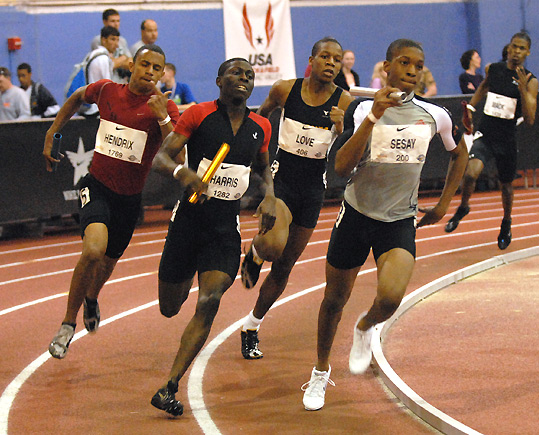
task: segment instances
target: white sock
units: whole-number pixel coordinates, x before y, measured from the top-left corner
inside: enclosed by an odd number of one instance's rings
[[[247,319],[244,324],[242,328],[242,331],[253,330],[258,330],[263,320],[263,317],[262,319],[258,319],[253,315],[253,311],[252,310],[249,314]]]
[[[316,369],[316,366],[314,369],[314,374],[317,376],[325,376],[323,375],[328,374],[328,377],[331,372],[331,367],[329,367],[328,371],[320,371]]]
[[[253,243],[251,246],[251,248],[253,255],[253,259],[255,263],[259,265],[263,264],[264,260],[259,256]]]

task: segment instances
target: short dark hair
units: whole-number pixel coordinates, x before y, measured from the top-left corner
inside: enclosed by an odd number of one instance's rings
[[[315,57],[317,53],[321,50],[321,46],[325,43],[330,42],[338,44],[341,48],[342,51],[342,46],[335,38],[328,36],[319,40],[313,45],[311,53],[311,56]]]
[[[386,52],[386,60],[390,62],[393,58],[396,52],[400,51],[402,48],[406,48],[411,47],[416,48],[423,52],[422,46],[420,43],[410,39],[397,39],[390,44]]]
[[[531,39],[527,32],[522,31],[515,34],[511,37],[511,41],[516,38],[518,38],[526,40],[528,43],[528,48],[532,49],[531,48],[531,43],[532,45]]]
[[[30,73],[32,72],[32,68],[31,67],[28,63],[21,63],[17,68],[18,72],[20,70],[27,70],[29,74]]]
[[[226,71],[229,67],[230,64],[237,61],[243,61],[250,64],[249,61],[244,58],[239,57],[235,57],[227,60],[223,62],[220,66],[218,70],[218,77],[222,77]]]
[[[7,78],[11,78],[11,74],[10,70],[6,67],[0,67],[0,75],[5,76]]]
[[[503,47],[502,52],[502,61],[505,62],[507,61],[508,53],[508,48],[510,44],[507,44]]]
[[[120,34],[119,30],[114,27],[110,26],[105,26],[101,29],[100,36],[101,34],[101,38],[107,38],[110,36],[115,36],[119,37],[121,35]]]
[[[107,9],[103,12],[102,16],[102,20],[105,21],[111,16],[118,15],[118,16],[120,15],[118,11],[114,9],[110,8],[112,9]]]
[[[165,67],[172,70],[174,73],[175,75],[176,73],[176,68],[174,64],[170,63],[165,63]]]
[[[145,23],[149,20],[147,19],[146,19],[142,21],[140,28],[141,30],[145,30]]]
[[[136,51],[136,52],[133,58],[133,63],[135,63],[136,59],[140,52],[144,51],[142,50],[147,50],[155,52],[162,55],[164,58],[165,64],[166,66],[166,57],[164,52],[161,47],[155,44],[146,44],[142,46]]]
[[[469,69],[471,59],[475,53],[479,53],[474,49],[470,49],[463,53],[460,59],[461,67],[465,70]]]

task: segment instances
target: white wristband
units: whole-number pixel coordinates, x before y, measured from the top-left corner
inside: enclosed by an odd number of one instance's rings
[[[163,126],[167,124],[171,121],[171,119],[170,115],[167,115],[167,117],[165,119],[157,121],[159,122],[157,123],[161,126]]]
[[[177,176],[179,172],[184,166],[183,164],[178,164],[174,170],[173,173],[173,178],[177,179]]]
[[[477,112],[476,111],[475,107],[469,104],[466,105],[467,109],[468,109],[473,112]]]
[[[374,124],[376,124],[379,120],[379,118],[376,118],[372,112],[371,110],[367,116],[368,119]]]

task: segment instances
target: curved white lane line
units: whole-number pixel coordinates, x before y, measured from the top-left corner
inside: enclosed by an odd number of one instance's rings
[[[188,399],[194,416],[205,435],[222,435],[212,419],[205,405],[202,388],[204,373],[210,358],[217,348],[237,330],[241,327],[246,317],[235,322],[220,333],[208,344],[203,349],[194,361],[188,380]],[[325,287],[325,283],[321,284],[299,292],[276,302],[270,309],[271,310],[288,302]],[[440,255],[492,244],[497,242],[483,244],[454,249],[418,257],[416,261]],[[534,247],[496,257],[513,258],[512,262],[521,258],[518,253],[536,249],[539,255],[539,247]],[[455,429],[460,425],[467,427],[447,415],[448,421],[452,420],[456,425],[449,424],[443,427]],[[411,293],[410,296],[422,289],[444,280],[445,276]],[[470,432],[463,432],[441,431],[445,433],[460,433],[482,435],[469,428]],[[358,276],[376,271],[376,267],[358,272]],[[407,407],[410,401],[404,400],[391,390]],[[378,332],[378,343],[380,339],[381,324],[377,326]],[[435,427],[432,423],[410,408],[416,414]],[[464,269],[478,268],[476,264]],[[460,276],[458,271],[450,275]],[[384,356],[380,348],[378,355]],[[443,413],[430,405],[431,409]],[[409,296],[405,298],[401,304],[408,300]],[[422,398],[419,403],[427,403]],[[409,392],[417,395],[408,387]],[[478,264],[486,263],[491,259]],[[392,370],[387,363],[388,368]],[[399,312],[400,308],[395,315]]]
[[[62,297],[69,295],[66,291],[62,293],[60,293],[42,298],[25,303],[14,306],[6,309],[0,310],[0,316],[8,314],[15,311],[45,302],[56,299]]]
[[[207,435],[221,435],[221,433],[211,418],[204,402],[202,387],[202,382],[205,370],[211,356],[218,347],[240,328],[247,317],[247,316],[232,324],[220,333],[208,344],[203,349],[194,361],[188,380],[188,399],[194,416],[202,430]],[[314,286],[299,292],[277,301],[270,309],[270,311],[280,306],[293,300],[318,290],[324,288],[326,283],[324,283]],[[375,271],[376,267],[359,272],[358,276]]]
[[[8,419],[10,410],[14,400],[21,387],[34,372],[49,359],[53,358],[47,350],[35,360],[23,369],[23,370],[6,388],[0,397],[0,435],[7,435],[8,431]],[[100,328],[108,324],[156,305],[158,304],[158,299],[148,303],[123,312],[104,320],[100,324]],[[87,330],[82,330],[74,335],[71,344],[88,334]],[[190,293],[198,290],[198,286],[190,290]]]
[[[8,418],[11,407],[16,395],[26,380],[45,362],[50,358],[50,354],[45,352],[25,368],[6,388],[0,397],[0,435],[7,435],[8,423]],[[202,369],[193,370],[198,363],[198,360],[208,347],[224,333],[224,331],[221,334],[203,349],[195,361],[188,380],[188,395],[190,397],[189,390],[191,390],[194,398],[193,412],[197,421],[203,430],[208,425],[207,430],[212,431],[216,428],[218,432],[207,432],[214,434],[220,433],[214,423],[212,428],[207,422],[207,419],[211,420],[205,406],[202,395],[202,377],[209,358],[218,346],[214,346],[213,350],[209,353]],[[102,326],[158,304],[158,299],[148,303],[112,317],[101,322]],[[275,308],[287,302],[324,287],[325,283],[307,289],[285,298],[276,302],[271,309]],[[495,244],[495,242],[470,246],[463,248],[453,249],[416,258],[419,260],[430,257],[486,245]],[[223,341],[242,325],[242,318],[225,330],[229,332]],[[76,334],[72,341],[75,341],[87,334],[86,329]],[[315,261],[326,258],[323,256],[305,260],[298,262],[297,264]],[[373,268],[358,272],[358,276],[376,270]],[[505,254],[508,257],[514,256],[518,252]],[[519,239],[527,239],[539,236],[528,236]],[[197,377],[191,378],[193,372],[197,373]],[[189,291],[192,292],[197,291],[198,286]],[[146,276],[155,272],[140,275]],[[120,278],[120,280],[131,279],[129,278]]]
[[[440,278],[416,290],[405,297],[395,314],[385,322],[376,327],[373,337],[373,361],[379,369],[379,374],[386,385],[396,397],[400,400],[415,414],[435,428],[443,433],[476,435],[480,433],[439,410],[427,402],[406,384],[396,373],[388,362],[383,353],[382,344],[384,338],[393,324],[407,311],[420,301],[437,292],[470,276],[501,265],[533,256],[539,255],[539,246],[497,256],[456,271]]]
[[[6,314],[40,303],[46,302],[62,296],[67,295],[67,293],[62,293],[60,294],[53,295],[5,309],[0,311],[0,316]],[[441,251],[419,257],[417,259],[423,259],[454,252],[465,251],[469,249],[482,247],[496,244],[498,242],[489,242],[470,246],[466,246],[459,248],[455,248],[449,251]],[[157,273],[157,271],[130,276],[113,280],[107,281],[106,285],[114,283],[142,277]],[[303,264],[324,259],[326,255],[299,261],[295,264]],[[513,241],[525,240],[539,237],[539,234],[514,238]],[[417,239],[416,243],[427,241],[437,238],[435,237],[429,237],[427,238]],[[315,245],[324,243],[328,243],[326,239],[321,241],[309,242],[309,245]],[[459,233],[453,235],[468,235],[474,232],[467,232],[465,233]],[[261,269],[261,272],[268,272],[270,267]],[[62,272],[73,271],[70,269]],[[150,254],[149,257],[154,256],[154,254]],[[127,259],[124,261],[128,261],[132,259]]]
[[[71,245],[76,244],[82,244],[81,239],[72,241],[55,243],[32,246],[4,251],[0,250],[0,255],[12,254],[17,253]],[[498,198],[499,194],[497,192],[496,194],[488,195],[480,198],[476,198],[474,207],[494,206],[499,207],[499,201],[489,202],[485,202]],[[521,193],[515,190],[515,210],[519,202],[529,202],[537,200],[533,196],[534,192]],[[158,230],[156,231],[149,231],[143,232],[135,231],[132,238],[143,236],[162,234],[166,234],[167,230]],[[329,216],[337,213],[336,211],[334,212],[321,212],[319,216]],[[247,224],[251,224],[257,220],[247,219],[241,222],[242,225]],[[436,205],[436,202],[422,202],[422,206],[432,206]],[[334,206],[338,206],[341,202],[336,202]],[[252,229],[244,229],[247,231]]]
[[[68,292],[64,292],[53,295],[25,303],[2,310],[0,310],[0,316],[28,307],[59,298],[68,295]],[[143,273],[135,275],[132,275],[107,281],[104,285],[108,285],[130,280],[144,277],[157,274],[157,270],[152,272]]]

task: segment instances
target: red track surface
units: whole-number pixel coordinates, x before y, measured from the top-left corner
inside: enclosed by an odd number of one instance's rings
[[[157,286],[156,272],[166,233],[165,211],[148,211],[146,224],[137,230],[131,244],[100,297],[102,325],[96,336],[84,335],[72,343],[67,358],[60,361],[48,357],[47,346],[63,318],[70,279],[82,245],[76,234],[1,242],[0,251],[0,322],[2,354],[0,365],[0,433],[7,428],[8,434],[49,433],[141,433],[203,433],[195,417],[207,410],[209,419],[201,421],[208,433],[236,434],[241,431],[265,434],[339,434],[348,433],[403,434],[432,433],[432,429],[402,409],[401,405],[386,393],[371,370],[365,376],[352,377],[346,368],[353,326],[358,314],[369,307],[375,295],[376,279],[372,257],[364,267],[343,316],[332,353],[332,378],[337,385],[328,389],[325,409],[314,413],[303,410],[301,385],[308,380],[315,359],[317,314],[323,291],[325,251],[338,206],[325,207],[311,242],[294,270],[283,298],[298,295],[269,311],[260,333],[263,360],[247,361],[241,357],[239,331],[223,332],[250,312],[259,290],[245,291],[238,279],[224,297],[208,342],[214,351],[207,359],[201,391],[204,403],[190,404],[187,388],[188,382],[197,387],[199,358],[196,377],[190,370],[181,382],[178,397],[185,405],[185,415],[174,420],[149,405],[150,398],[165,379],[178,347],[180,336],[194,309],[196,294],[191,295],[176,318],[163,319],[156,304]],[[418,261],[408,291],[456,270],[499,254],[496,241],[502,214],[499,192],[473,195],[472,210],[452,235],[443,232],[444,222],[417,230]],[[446,372],[438,370],[437,358],[446,359],[435,339],[416,341],[413,324],[425,332],[421,317],[416,314],[407,334],[397,334],[415,364],[402,366],[407,376],[422,374],[420,395],[435,405],[438,397],[456,395],[453,386],[468,381],[470,391],[478,378],[483,386],[492,374],[477,371],[463,378],[462,367]],[[538,190],[516,190],[513,217],[513,241],[507,252],[539,245]],[[515,415],[522,419],[523,410],[507,416],[506,408],[501,412],[469,412],[476,405],[487,410],[491,402],[479,402],[468,399],[449,408],[451,416],[480,431],[481,418],[489,418],[491,428]],[[253,237],[257,223],[247,214],[241,218],[244,242]],[[429,330],[446,325],[426,312]],[[505,395],[507,390],[494,387],[486,393]],[[434,199],[421,199],[421,206],[434,205]],[[430,400],[428,384],[435,386],[434,400]],[[139,308],[143,308],[118,319],[112,317]],[[494,340],[482,329],[481,340]],[[528,414],[532,419],[532,408],[536,401],[530,400]],[[537,358],[534,363],[529,372],[537,373]],[[402,353],[393,350],[399,364]],[[420,363],[426,354],[429,364]],[[211,340],[222,338],[220,346]],[[456,199],[448,213],[455,211]],[[527,401],[518,401],[521,409]]]

